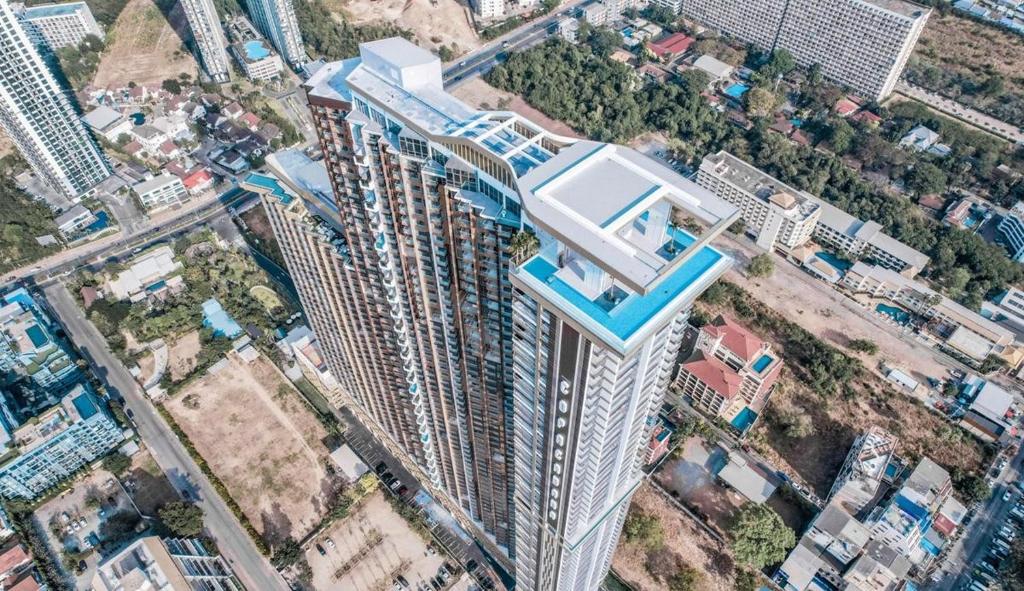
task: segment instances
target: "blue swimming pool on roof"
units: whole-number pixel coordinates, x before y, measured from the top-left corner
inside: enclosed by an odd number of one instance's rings
[[[755,372],[759,373],[761,372],[772,363],[773,359],[770,355],[763,355],[754,363],[753,368]]]
[[[556,266],[541,256],[536,256],[517,271],[527,273],[550,288],[554,293],[619,338],[625,341],[719,262],[724,257],[721,253],[709,247],[705,247],[696,253],[677,270],[668,276],[647,295],[632,294],[608,311],[570,286],[555,275],[558,270]]]
[[[254,185],[269,190],[286,206],[293,201],[294,197],[286,192],[277,179],[256,173],[251,173],[244,178],[243,183]]]
[[[756,420],[759,415],[748,407],[744,407],[730,422],[731,427],[732,426],[742,433],[745,432]]]
[[[25,331],[30,340],[35,348],[38,348],[49,343],[48,339],[39,325],[33,324],[26,329]]]
[[[259,40],[251,40],[244,42],[243,46],[247,59],[255,61],[268,57],[270,53],[269,49],[265,46],[263,42]]]

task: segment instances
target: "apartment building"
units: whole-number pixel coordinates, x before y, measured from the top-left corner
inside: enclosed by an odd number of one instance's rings
[[[991,301],[983,304],[983,313],[988,312],[990,320],[999,321],[1007,321],[1013,324],[1019,328],[1024,330],[1024,291],[1011,287]]]
[[[1017,262],[1024,262],[1024,201],[1018,201],[1002,219],[998,227],[1003,243],[1010,257]]]
[[[871,426],[868,431],[860,435],[854,442],[849,453],[834,482],[827,500],[852,516],[857,516],[871,505],[880,486],[890,478],[887,472],[891,466],[898,441],[896,436],[876,426]]]
[[[210,80],[217,83],[224,83],[230,81],[230,67],[226,50],[226,42],[217,11],[212,0],[181,0],[181,4],[190,28],[196,48],[197,60]]]
[[[244,589],[224,559],[215,552],[207,549],[201,540],[188,538],[162,538],[155,536],[146,536],[135,541],[99,564],[90,586],[91,591],[125,591],[149,589],[158,589],[162,591],[240,591]]]
[[[777,249],[787,252],[809,240],[817,224],[821,208],[812,196],[784,184],[725,151],[705,156],[698,170],[697,183],[739,208],[748,231],[752,234],[758,246],[769,251]]]
[[[280,55],[292,68],[299,69],[309,60],[304,47],[293,4],[293,0],[246,0],[250,15],[256,28],[268,39]]]
[[[999,355],[1014,343],[1014,333],[920,283],[889,269],[857,262],[846,272],[840,285],[850,291],[893,302],[928,321],[927,330],[947,346],[976,361],[981,361],[990,355]]]
[[[252,39],[233,43],[229,48],[232,54],[248,79],[256,81],[268,81],[279,77],[284,68],[280,56],[275,52],[263,41],[259,39]]]
[[[20,9],[18,16],[26,32],[35,44],[42,44],[54,51],[62,47],[77,46],[90,34],[102,39],[104,33],[94,18],[90,9],[86,3],[80,1],[58,4],[42,4]]]
[[[884,268],[892,270],[911,278],[921,272],[930,261],[930,257],[882,232],[881,225],[874,221],[863,221],[820,199],[814,198],[819,202],[820,214],[813,236],[818,241],[843,253],[852,258],[869,260]]]
[[[7,498],[34,499],[76,472],[84,466],[111,451],[123,440],[123,432],[98,398],[84,384],[77,384],[61,400],[58,404],[16,430],[13,435],[15,448],[19,453],[0,467],[0,494]]]
[[[731,263],[707,243],[738,217],[737,210],[659,164],[628,148],[556,136],[512,112],[478,112],[443,91],[439,59],[401,38],[362,44],[359,58],[326,64],[306,82],[306,93],[321,142],[331,189],[295,182],[294,174],[250,175],[244,185],[259,192],[302,301],[332,373],[377,430],[418,469],[442,501],[456,507],[480,531],[480,542],[500,548],[516,561],[517,586],[523,590],[597,589],[607,572],[633,489],[638,485],[655,414],[665,394],[690,305]],[[680,208],[709,228],[699,238],[668,226],[672,208]]]
[[[41,400],[51,400],[52,392],[68,386],[80,377],[77,367],[67,352],[54,336],[55,325],[23,287],[3,295],[0,311],[0,372],[7,374],[16,374],[30,381]]]
[[[71,102],[71,93],[59,85],[8,2],[1,2],[0,7],[0,127],[13,142],[36,176],[50,188],[72,199],[88,193],[100,182],[110,176],[111,170],[105,157],[79,118]]]
[[[887,506],[879,507],[870,519],[872,536],[909,559],[914,565],[926,562],[931,551],[926,536],[930,530],[930,517],[936,513],[952,495],[952,485],[949,473],[925,456],[918,464],[900,489]]]
[[[165,173],[132,186],[132,190],[136,195],[144,207],[148,210],[166,207],[188,200],[189,196],[187,191],[180,178],[171,174]]]
[[[787,49],[802,68],[819,63],[826,78],[847,86],[871,100],[881,100],[891,94],[909,58],[930,14],[930,9],[900,0],[767,0],[756,2],[740,0],[682,0],[681,14],[742,42],[753,44],[764,50]]]
[[[721,315],[699,330],[694,352],[680,367],[675,382],[682,394],[694,407],[712,417],[721,417],[742,432],[746,431],[761,412],[771,393],[783,365],[779,356],[773,353],[768,343],[758,338],[733,320]]]

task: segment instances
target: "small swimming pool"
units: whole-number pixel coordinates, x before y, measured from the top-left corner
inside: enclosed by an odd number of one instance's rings
[[[735,428],[741,433],[743,433],[753,425],[759,415],[748,407],[744,407],[730,422],[730,425]]]
[[[734,83],[725,89],[725,94],[733,98],[738,99],[742,97],[749,89],[749,86],[741,83]]]
[[[851,262],[844,260],[833,254],[826,251],[820,251],[815,253],[815,256],[841,272],[845,272],[852,266]]]
[[[899,307],[883,304],[877,304],[875,308],[877,312],[890,316],[893,320],[902,325],[907,324],[910,320],[911,317],[909,313]]]
[[[145,123],[145,115],[142,113],[134,113],[128,116],[132,121],[135,126],[139,126]]]
[[[755,372],[760,373],[767,367],[772,363],[773,359],[770,355],[763,355],[754,363],[753,368]]]
[[[245,42],[243,46],[246,54],[247,59],[254,61],[269,57],[270,52],[261,40],[250,40]]]

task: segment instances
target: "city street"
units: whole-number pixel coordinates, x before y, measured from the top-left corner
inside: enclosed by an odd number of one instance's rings
[[[1024,141],[1024,131],[1014,126],[963,105],[953,100],[901,81],[897,85],[897,92],[927,105],[946,114],[950,115],[978,128],[1001,137],[1015,143]]]
[[[162,469],[179,492],[188,491],[204,511],[206,527],[221,551],[245,586],[251,590],[287,589],[285,582],[260,553],[248,535],[192,459],[177,437],[142,392],[127,370],[109,350],[98,330],[87,320],[70,293],[62,283],[55,282],[43,289],[47,302],[71,339],[90,363],[99,379],[104,383],[112,397],[124,399],[126,409],[132,410],[132,418],[141,437]]]

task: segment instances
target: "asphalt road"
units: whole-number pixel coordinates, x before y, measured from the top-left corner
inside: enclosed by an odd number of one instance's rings
[[[68,335],[89,362],[112,396],[122,398],[127,408],[132,410],[134,424],[156,461],[179,492],[187,491],[203,509],[205,516],[205,526],[243,584],[252,591],[287,589],[285,581],[261,555],[252,541],[173,432],[140,389],[125,367],[109,350],[101,334],[85,317],[70,293],[61,282],[54,282],[43,290],[49,305]]]

